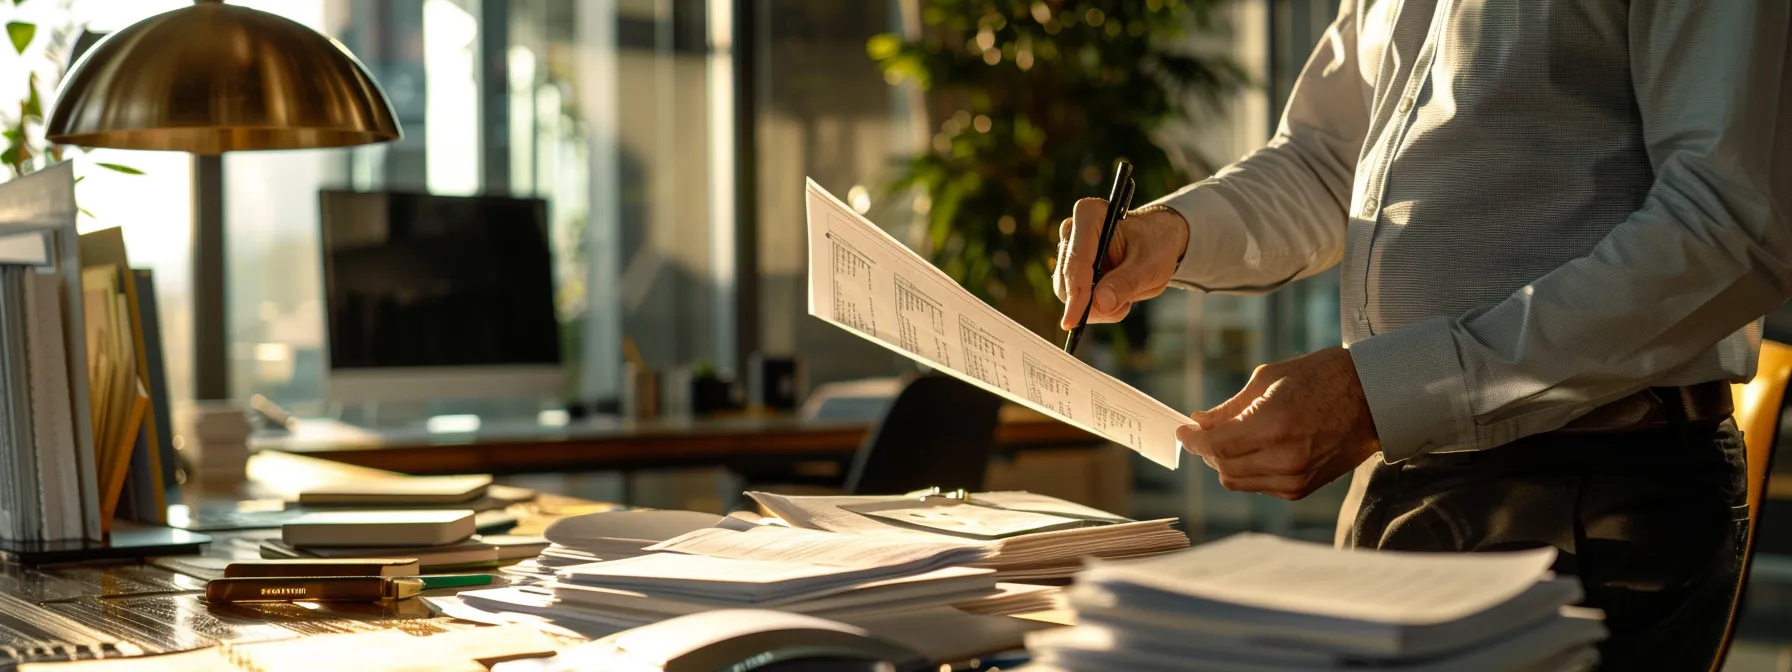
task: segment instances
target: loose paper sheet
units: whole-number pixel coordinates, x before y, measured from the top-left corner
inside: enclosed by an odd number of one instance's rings
[[[1054,418],[1130,448],[1172,470],[1178,465],[1180,453],[1174,431],[1192,421],[1186,416],[1073,357],[971,295],[949,277],[811,181],[807,182],[809,313],[924,364]]]
[[[646,548],[650,551],[670,551],[714,557],[845,567],[889,566],[923,562],[945,555],[955,555],[966,561],[975,561],[989,554],[986,548],[971,543],[921,542],[766,526],[743,531],[714,528],[698,530]]]

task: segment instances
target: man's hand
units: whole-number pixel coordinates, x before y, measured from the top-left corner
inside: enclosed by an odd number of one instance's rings
[[[1109,247],[1103,280],[1094,293],[1094,304],[1088,317],[1091,323],[1116,323],[1127,315],[1133,302],[1156,297],[1166,288],[1188,243],[1189,229],[1180,214],[1170,208],[1152,208],[1126,216],[1118,225]],[[1058,256],[1053,275],[1055,294],[1067,306],[1060,325],[1067,330],[1075,327],[1090,297],[1094,258],[1099,244],[1102,222],[1107,210],[1107,201],[1097,198],[1085,198],[1076,203],[1072,217],[1061,222]]]
[[[1181,427],[1176,435],[1186,450],[1196,454],[1219,473],[1222,486],[1230,490],[1262,493],[1290,500],[1301,499],[1362,463],[1379,450],[1372,418],[1348,350],[1335,347],[1258,368],[1243,391],[1212,410],[1191,414],[1201,428]]]

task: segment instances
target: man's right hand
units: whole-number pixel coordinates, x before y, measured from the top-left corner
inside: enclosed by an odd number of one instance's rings
[[[1133,302],[1157,297],[1167,287],[1188,244],[1189,234],[1185,220],[1174,209],[1158,207],[1131,213],[1120,222],[1110,243],[1102,282],[1093,292],[1094,303],[1089,315],[1089,323],[1116,323],[1128,315]],[[1053,276],[1055,294],[1066,304],[1061,326],[1067,330],[1075,327],[1087,302],[1091,300],[1093,264],[1107,207],[1106,199],[1086,198],[1076,202],[1072,217],[1061,223],[1059,249]]]

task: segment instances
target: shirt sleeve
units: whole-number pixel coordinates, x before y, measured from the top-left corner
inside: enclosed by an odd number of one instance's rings
[[[1208,178],[1154,202],[1177,210],[1190,227],[1189,245],[1170,285],[1203,291],[1249,293],[1264,292],[1331,267],[1341,259],[1355,168],[1368,129],[1368,90],[1357,57],[1358,17],[1355,0],[1344,0],[1339,13],[1297,79],[1276,135],[1264,146]]]
[[[1792,290],[1792,235],[1787,226],[1792,200],[1792,87],[1787,87],[1789,10],[1785,0],[1638,0],[1631,5],[1630,54],[1634,85],[1655,181],[1641,208],[1612,230],[1589,254],[1559,267],[1495,305],[1482,306],[1456,318],[1439,318],[1352,344],[1351,353],[1375,421],[1385,458],[1391,463],[1438,448],[1483,449],[1559,427],[1599,405],[1643,389],[1785,301]],[[1725,361],[1748,362],[1752,351],[1717,353]]]

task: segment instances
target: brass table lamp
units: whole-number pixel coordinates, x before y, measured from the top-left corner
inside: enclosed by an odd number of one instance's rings
[[[339,43],[289,19],[253,9],[206,1],[154,16],[124,28],[96,44],[65,76],[48,119],[46,135],[51,142],[91,147],[179,151],[211,155],[226,151],[337,147],[397,140],[402,133],[383,91],[348,50]]]
[[[110,35],[93,46],[65,75],[46,123],[46,139],[59,144],[124,149],[194,152],[194,246],[195,392],[198,399],[229,398],[223,283],[224,250],[221,154],[226,151],[340,147],[397,140],[403,135],[385,93],[345,46],[301,24],[273,14],[210,0],[201,0],[194,5],[144,19]]]

